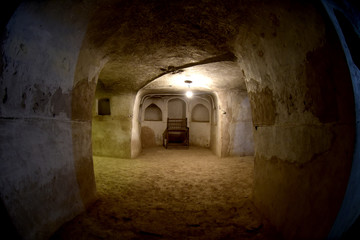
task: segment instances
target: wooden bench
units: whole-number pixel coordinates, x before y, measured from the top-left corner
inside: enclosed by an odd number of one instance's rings
[[[164,132],[163,135],[163,145],[166,149],[169,145],[178,145],[189,146],[189,129],[187,126],[187,118],[181,119],[172,119],[168,118],[167,121],[167,127]]]

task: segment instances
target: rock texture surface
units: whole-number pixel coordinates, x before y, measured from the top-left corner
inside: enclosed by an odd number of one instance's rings
[[[345,58],[344,52],[323,5],[309,1],[252,1],[230,0],[164,1],[122,0],[90,1],[50,0],[21,3],[8,22],[2,37],[0,84],[0,115],[1,119],[0,178],[1,200],[18,232],[24,239],[45,239],[63,223],[81,212],[96,199],[96,192],[92,156],[92,143],[100,149],[128,157],[137,157],[141,151],[141,126],[139,122],[141,98],[146,94],[178,93],[187,88],[183,79],[193,79],[193,89],[214,96],[213,102],[216,124],[210,131],[210,148],[219,156],[238,154],[239,146],[250,144],[237,136],[240,131],[253,133],[255,153],[254,188],[255,205],[287,239],[326,238],[334,222],[341,205],[348,182],[351,167],[360,162],[359,151],[355,150],[353,163],[354,142],[360,136],[359,117],[359,74],[349,57]],[[116,107],[112,109],[114,114],[93,120],[93,107],[97,97],[111,97]],[[353,169],[348,197],[349,206],[358,206],[358,173]],[[360,211],[347,218],[351,210],[347,208],[342,215],[346,223],[339,231],[346,231]],[[95,130],[100,127],[110,134],[112,147],[101,145],[101,134]],[[246,119],[241,119],[239,111],[251,107],[252,124]]]

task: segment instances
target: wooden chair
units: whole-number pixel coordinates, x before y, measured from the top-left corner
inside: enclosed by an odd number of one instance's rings
[[[166,149],[169,145],[178,145],[189,146],[189,129],[187,126],[187,118],[179,119],[174,119],[168,118],[167,121],[167,127],[164,132],[163,135],[163,145]]]

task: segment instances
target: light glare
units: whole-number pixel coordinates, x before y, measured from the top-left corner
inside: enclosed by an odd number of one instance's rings
[[[192,91],[187,91],[186,94],[187,97],[190,98],[194,95],[193,94]]]

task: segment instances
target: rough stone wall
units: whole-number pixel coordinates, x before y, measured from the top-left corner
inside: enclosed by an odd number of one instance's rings
[[[142,96],[141,91],[142,93],[141,89],[136,95],[134,103],[134,106],[132,118],[132,122],[131,141],[131,158],[135,158],[136,157],[140,154],[142,149],[141,136],[141,123],[140,104],[141,98]]]
[[[295,3],[291,5],[254,6],[257,13],[250,17],[249,22],[253,23],[242,30],[251,29],[251,33],[239,35],[236,48],[238,56],[242,61],[253,116],[255,149],[255,169],[254,200],[256,205],[263,213],[283,234],[286,239],[322,239],[326,237],[339,210],[346,187],[350,169],[354,143],[354,102],[349,73],[343,53],[333,29],[326,20],[326,16],[321,9],[307,3]]]
[[[70,219],[83,210],[85,205],[93,199],[95,194],[95,187],[91,177],[86,184],[80,187],[78,175],[78,167],[74,162],[74,155],[80,156],[83,152],[92,151],[87,142],[81,142],[84,136],[80,130],[73,132],[74,126],[79,123],[72,120],[72,107],[71,97],[73,93],[73,84],[79,52],[85,32],[88,16],[82,5],[74,4],[70,1],[61,1],[61,5],[55,1],[50,2],[28,2],[21,4],[14,14],[7,26],[2,48],[2,61],[0,93],[1,97],[0,114],[1,118],[0,143],[0,180],[1,198],[19,234],[25,239],[45,239],[64,222]],[[74,134],[80,136],[77,143],[84,151],[75,153],[73,149]],[[92,162],[82,170],[92,172]],[[83,194],[82,188],[86,188],[87,193]]]
[[[213,98],[215,107],[213,108],[212,115],[212,119],[210,133],[210,148],[214,154],[218,155],[216,156],[221,156],[221,144],[219,144],[220,138],[220,134],[219,119],[221,116],[219,108],[218,95],[219,94],[215,93]]]
[[[221,149],[221,156],[239,156],[254,155],[254,142],[253,135],[252,118],[250,105],[248,95],[247,93],[242,91],[236,90],[227,90],[229,91],[220,92],[218,93],[220,109],[219,123],[221,126],[221,142],[219,142]]]
[[[72,131],[72,137],[73,159],[76,171],[76,176],[80,189],[81,197],[86,208],[96,200],[96,190],[93,167],[92,138],[92,112],[98,78],[101,71],[108,59],[99,49],[94,49],[85,34],[78,56],[74,77],[72,82],[73,84],[71,99]],[[80,6],[88,13],[88,17],[92,15],[93,6],[93,2],[89,1]],[[73,16],[81,17],[77,13]],[[90,30],[86,29],[86,33]]]
[[[110,99],[111,115],[105,115],[103,116],[95,114],[92,120],[92,140],[93,154],[99,156],[105,156],[123,158],[131,158],[132,121],[134,104],[135,98],[135,94],[130,93],[114,94],[104,91],[97,91],[95,97],[97,100],[105,97]]]

